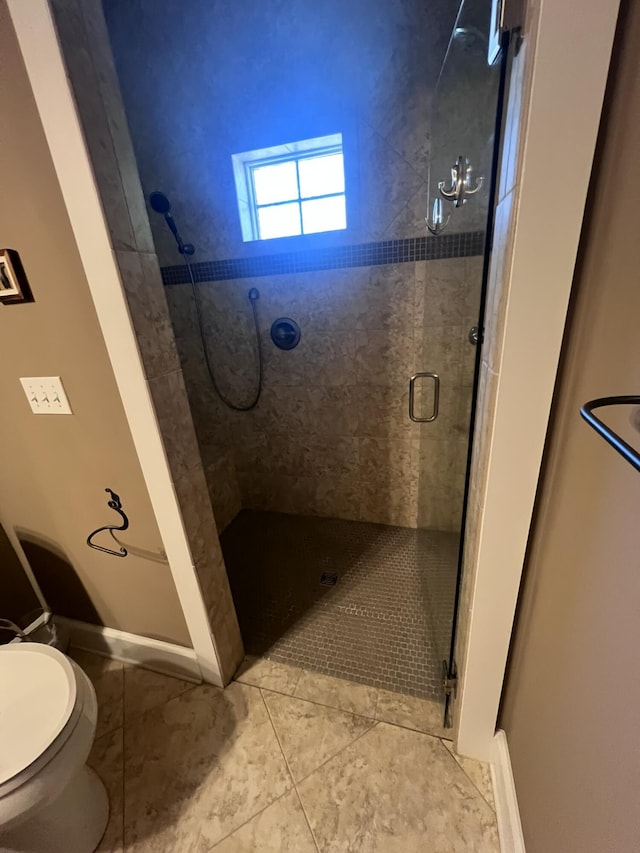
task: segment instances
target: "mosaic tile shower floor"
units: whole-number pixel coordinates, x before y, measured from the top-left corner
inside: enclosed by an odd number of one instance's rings
[[[243,510],[222,534],[222,545],[246,652],[328,675],[423,698],[441,699],[441,663],[448,655],[454,602],[458,539],[455,533],[405,528],[363,522]],[[336,586],[325,586],[320,583],[323,573],[338,575]]]

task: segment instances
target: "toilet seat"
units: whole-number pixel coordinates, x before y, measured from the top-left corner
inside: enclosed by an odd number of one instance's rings
[[[0,648],[0,711],[10,723],[17,743],[10,743],[8,732],[0,725],[0,756],[5,759],[2,765],[4,777],[15,774],[0,786],[0,853],[89,853],[97,848],[106,826],[109,812],[106,790],[98,777],[86,764],[95,735],[97,712],[95,691],[89,678],[75,663],[52,648],[30,645]],[[27,740],[25,732],[33,722],[39,745]],[[11,701],[2,692],[2,684],[8,685],[10,677],[13,691]],[[2,753],[10,745],[11,765]],[[20,719],[20,713],[32,712],[28,724],[26,718]]]
[[[3,795],[24,782],[25,773],[33,764],[39,765],[45,755],[49,758],[60,749],[69,736],[82,709],[77,701],[78,695],[76,677],[72,664],[62,653],[46,645],[23,643],[0,646],[0,789]]]

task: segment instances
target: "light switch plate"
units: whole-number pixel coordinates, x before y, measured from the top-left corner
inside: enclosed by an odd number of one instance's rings
[[[36,414],[73,414],[60,377],[27,377],[19,378],[32,411]]]

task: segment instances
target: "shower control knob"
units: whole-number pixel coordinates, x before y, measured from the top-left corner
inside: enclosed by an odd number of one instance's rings
[[[296,347],[300,340],[301,334],[299,325],[293,320],[285,317],[275,320],[271,327],[271,339],[275,346],[283,350],[290,350]]]

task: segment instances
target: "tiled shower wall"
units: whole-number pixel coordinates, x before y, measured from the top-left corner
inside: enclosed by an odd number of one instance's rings
[[[105,0],[105,9],[144,190],[167,192],[184,238],[196,245],[195,262],[424,236],[431,129],[429,114],[439,68],[459,3],[455,0],[386,2],[361,0],[346,4],[331,0],[312,10],[307,0],[293,0],[284,12],[275,0],[250,6],[189,0],[177,18],[172,0]],[[446,529],[458,528],[466,451],[473,349],[467,340],[468,329],[477,322],[480,269],[478,258],[454,258],[200,283],[209,345],[219,384],[235,402],[246,402],[256,380],[256,362],[248,290],[257,286],[265,363],[265,391],[255,412],[232,413],[219,402],[206,372],[189,285],[166,287],[189,398],[219,530],[244,506]],[[255,243],[242,243],[230,159],[232,153],[339,131],[344,135],[349,228],[332,234]],[[417,370],[436,370],[442,377],[441,415],[434,424],[415,425],[408,418],[408,377]],[[269,340],[269,326],[278,316],[290,316],[300,324],[303,338],[294,351],[279,352]],[[173,239],[160,216],[150,215],[159,260],[166,266],[181,263]],[[167,40],[166,21],[171,18],[174,30]]]
[[[325,0],[315,5],[306,0],[252,0],[242,3],[201,0],[104,0],[104,7],[144,191],[163,190],[169,197],[182,232],[196,247],[196,261],[282,252],[284,242],[291,249],[425,235],[430,136],[429,113],[438,75],[460,0],[350,0]],[[348,229],[333,234],[253,243],[242,242],[231,160],[231,154],[339,132],[344,136]],[[174,241],[160,217],[151,215],[154,240],[162,266],[181,262]]]
[[[224,528],[242,506],[448,530],[459,528],[475,350],[468,340],[469,328],[477,322],[481,257],[469,257],[241,279],[200,285],[210,353],[222,391],[238,404],[251,399],[257,375],[255,338],[247,293],[252,286],[260,291],[258,305],[264,357],[264,391],[253,412],[235,413],[223,407],[210,385],[199,340],[191,287],[177,284],[166,289],[219,527]],[[408,380],[418,370],[436,371],[441,377],[440,414],[433,424],[415,424],[408,418]],[[279,316],[293,317],[301,327],[301,341],[293,351],[277,350],[269,337],[270,324]],[[427,399],[417,401],[428,412],[432,402],[428,384]]]

